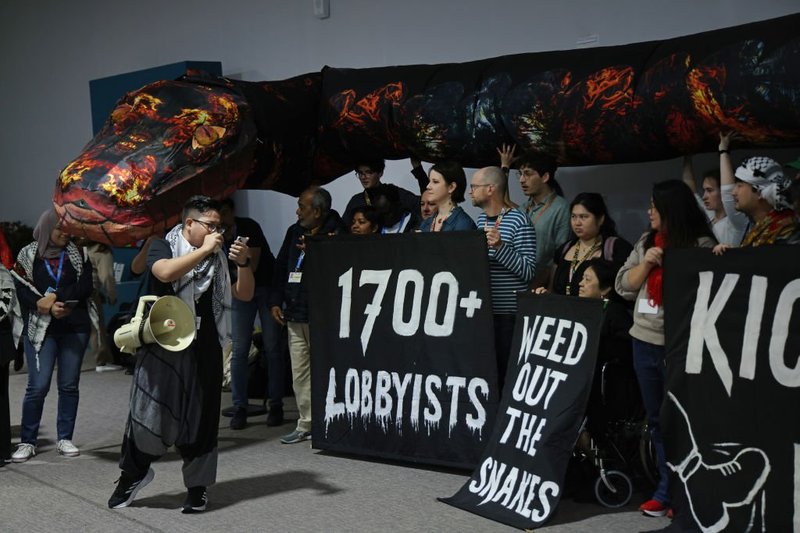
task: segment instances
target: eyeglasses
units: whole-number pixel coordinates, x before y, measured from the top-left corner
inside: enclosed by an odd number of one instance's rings
[[[473,191],[478,188],[482,187],[486,187],[491,185],[493,184],[471,184],[470,186],[470,190]]]
[[[377,175],[379,172],[371,170],[361,171],[356,169],[355,173],[356,177],[371,176]]]
[[[225,234],[225,228],[216,225],[202,220],[196,219],[191,219],[200,224],[210,233],[217,233],[221,235]]]

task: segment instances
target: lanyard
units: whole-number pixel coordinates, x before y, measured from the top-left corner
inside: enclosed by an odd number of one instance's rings
[[[300,267],[301,267],[304,260],[305,255],[305,251],[303,250],[299,256],[297,262],[296,261],[295,271],[299,271]]]
[[[537,211],[535,216],[532,222],[535,225],[538,220],[544,213],[550,207],[554,201],[556,194],[554,191],[548,198],[544,206]],[[534,206],[533,198],[530,199],[527,211],[528,215],[532,214]]]
[[[57,288],[61,277],[62,276],[65,252],[63,249],[59,258],[58,270],[55,276],[51,267],[48,260],[46,258],[44,261],[45,266],[50,277],[54,280],[55,284],[55,288]]]
[[[493,225],[494,228],[499,228],[500,225],[502,221],[503,216],[507,213],[509,209],[507,208],[503,208],[500,213],[497,217]],[[484,228],[488,228],[489,217],[487,216],[485,220]]]

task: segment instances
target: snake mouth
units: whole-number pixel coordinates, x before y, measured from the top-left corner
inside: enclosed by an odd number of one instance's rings
[[[65,230],[75,236],[82,237],[95,241],[117,246],[131,244],[148,236],[154,232],[155,225],[161,227],[164,223],[157,223],[149,213],[130,209],[124,209],[117,206],[108,204],[107,199],[103,195],[83,190],[56,193],[54,200],[56,211],[63,222]],[[119,213],[125,211],[124,223],[120,222]]]

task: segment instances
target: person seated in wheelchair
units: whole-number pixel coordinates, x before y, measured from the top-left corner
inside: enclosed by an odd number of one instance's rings
[[[579,297],[603,299],[604,308],[598,355],[586,414],[587,418],[586,429],[579,437],[577,445],[580,451],[589,451],[591,437],[600,445],[606,436],[610,421],[617,419],[632,418],[641,408],[641,401],[635,380],[632,359],[632,346],[629,331],[632,325],[632,317],[629,309],[614,292],[614,283],[618,266],[601,258],[595,258],[587,262],[587,267],[579,284]]]

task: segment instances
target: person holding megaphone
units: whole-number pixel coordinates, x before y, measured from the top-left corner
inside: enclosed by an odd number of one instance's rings
[[[217,445],[222,379],[222,347],[231,342],[231,297],[246,301],[252,298],[255,284],[247,244],[238,241],[231,244],[227,258],[224,252],[219,202],[204,196],[194,196],[184,206],[181,223],[168,232],[164,239],[153,239],[148,254],[149,294],[157,296],[175,296],[184,303],[171,315],[170,305],[159,305],[164,298],[158,299],[150,309],[150,315],[142,324],[131,395],[130,411],[122,446],[120,464],[122,472],[115,490],[108,502],[110,509],[130,506],[139,491],[153,479],[154,472],[150,465],[174,445],[183,459],[183,476],[188,492],[182,508],[183,513],[204,512],[207,502],[207,487],[216,482],[217,460]],[[194,321],[193,342],[183,342],[186,320]],[[227,264],[228,258],[237,265],[237,281],[231,285]],[[178,311],[187,306],[191,313]],[[125,342],[130,342],[130,336],[123,335]]]

